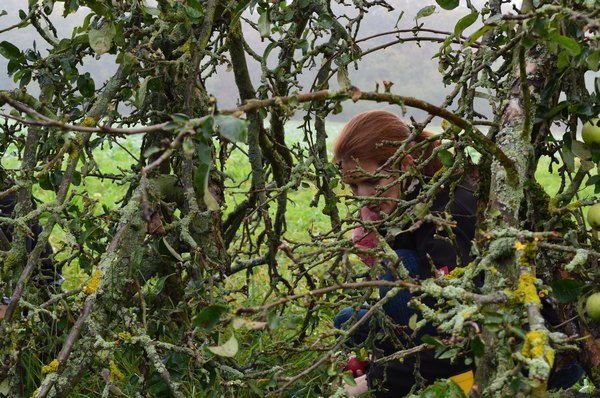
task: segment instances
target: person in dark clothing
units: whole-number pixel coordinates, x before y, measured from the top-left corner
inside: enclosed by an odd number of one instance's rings
[[[334,161],[340,165],[344,180],[350,187],[354,195],[361,197],[378,197],[383,199],[361,209],[361,218],[366,221],[375,221],[393,213],[400,198],[408,200],[417,197],[421,188],[418,183],[407,178],[398,183],[398,176],[412,167],[418,159],[427,159],[439,143],[434,141],[406,154],[397,165],[384,166],[395,153],[399,146],[386,144],[406,140],[410,134],[409,128],[394,114],[384,111],[368,111],[353,117],[346,125],[334,145]],[[434,223],[424,222],[416,229],[398,234],[391,245],[413,278],[422,279],[433,276],[432,268],[436,268],[439,274],[447,274],[460,263],[466,265],[471,259],[469,255],[475,230],[477,204],[472,190],[459,183],[452,194],[447,188],[438,193],[429,210],[434,215],[443,213],[448,209],[456,224],[453,231],[455,241],[454,245],[442,237]],[[383,365],[370,365],[366,376],[368,385],[378,397],[398,397],[408,394],[416,381],[414,373],[416,361],[420,363],[419,372],[428,384],[439,378],[449,378],[470,372],[470,368],[463,363],[437,359],[432,351],[427,351],[415,356],[406,358],[402,361],[390,361]],[[406,326],[415,311],[407,305],[412,295],[407,291],[401,291],[383,306],[383,311],[397,325]],[[355,311],[352,307],[341,311],[334,320],[334,327],[341,328],[365,315],[366,310]],[[353,239],[357,245],[372,248],[377,246],[375,232],[366,232],[359,227],[353,231]],[[421,168],[424,180],[431,178],[443,166],[435,158]],[[423,334],[437,335],[436,329],[428,323],[410,342],[401,336],[395,336],[404,344],[410,343],[419,344]],[[377,342],[377,350],[385,356],[393,354],[397,349],[387,341]],[[363,342],[369,332],[369,320],[358,331],[351,342],[358,343]],[[431,133],[423,132],[408,147],[429,139]],[[394,280],[393,272],[388,271],[381,279]],[[375,262],[372,257],[360,257],[370,266]],[[390,289],[383,288],[379,291],[382,298]],[[466,392],[471,386],[467,383],[463,388]]]
[[[52,260],[53,251],[49,242],[46,242],[44,251],[40,257],[38,270],[34,272],[34,280],[37,285],[42,286],[59,286],[64,280],[62,276],[60,267],[56,267]],[[10,250],[13,239],[14,228],[8,224],[4,223],[0,223],[0,250],[5,252]],[[32,235],[27,236],[25,242],[25,248],[27,253],[31,252],[37,243],[37,238],[42,231],[42,227],[38,221],[34,220],[27,223]],[[16,194],[12,193],[0,199],[0,215],[3,217],[12,217],[16,203]],[[6,306],[10,301],[10,292],[7,291],[2,293],[2,299],[0,306]],[[13,279],[19,278],[16,274]]]

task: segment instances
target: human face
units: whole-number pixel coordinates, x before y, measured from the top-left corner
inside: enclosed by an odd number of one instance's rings
[[[362,197],[373,197],[397,199],[400,197],[400,188],[398,183],[393,184],[386,190],[381,193],[381,188],[391,184],[398,178],[398,172],[394,172],[390,170],[377,170],[381,166],[378,162],[371,160],[361,160],[357,162],[353,161],[348,161],[342,162],[342,172],[344,182],[349,185],[354,195]],[[371,210],[378,213],[382,212],[388,215],[394,211],[397,205],[397,201],[393,200],[381,200],[366,206]],[[370,175],[378,175],[374,178]]]

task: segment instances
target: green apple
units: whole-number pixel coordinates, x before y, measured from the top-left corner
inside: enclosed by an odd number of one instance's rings
[[[586,311],[588,315],[591,319],[596,321],[600,321],[600,293],[597,292],[591,295],[587,298],[586,305]]]
[[[582,138],[585,143],[591,146],[600,146],[600,120],[597,118],[590,120],[583,125],[582,132]]]
[[[592,229],[596,230],[600,229],[600,203],[596,203],[588,210],[587,219],[588,223],[591,227]]]

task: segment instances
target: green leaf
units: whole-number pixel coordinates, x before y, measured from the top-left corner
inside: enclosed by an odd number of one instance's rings
[[[189,18],[192,19],[198,19],[202,17],[203,15],[203,9],[200,3],[196,0],[187,0],[187,6],[185,7],[185,11]]]
[[[16,46],[11,43],[6,41],[2,41],[1,43],[0,41],[0,55],[1,55],[10,60],[16,59],[20,58],[22,54],[20,50]]]
[[[154,16],[160,16],[160,11],[158,8],[144,5],[143,3],[139,4],[139,5],[143,12],[149,15]]]
[[[576,301],[581,294],[584,284],[578,281],[571,279],[561,279],[553,282],[551,286],[552,288],[553,294],[559,303],[563,304],[571,302]]]
[[[456,348],[452,348],[445,351],[438,356],[436,356],[437,358],[442,359],[451,359],[457,356],[459,352],[460,351]]]
[[[297,96],[293,95],[289,97],[287,104],[292,107],[294,107],[298,105],[298,100]]]
[[[214,122],[216,125],[218,133],[223,137],[233,142],[246,142],[247,136],[247,125],[245,121],[241,119],[236,118],[232,116],[224,115],[218,115],[214,117]]]
[[[147,90],[148,82],[150,78],[146,77],[143,81],[140,86],[140,88],[136,91],[135,102],[135,106],[139,109],[141,109],[143,105],[145,98]]]
[[[0,382],[0,395],[5,396],[9,396],[10,390],[11,392],[10,380],[8,377]]]
[[[525,36],[521,42],[524,48],[527,49],[531,49],[537,42],[535,38],[536,37],[527,36],[526,38]]]
[[[426,17],[431,15],[435,12],[436,6],[434,5],[430,5],[420,9],[416,15],[415,19],[418,19]]]
[[[32,74],[32,70],[28,69],[24,69],[21,74],[19,83],[20,89],[28,85],[31,80]]]
[[[571,172],[575,171],[575,161],[574,163],[575,156],[573,152],[567,146],[563,146],[562,157],[563,157],[563,161],[568,170]]]
[[[218,202],[214,197],[210,191],[208,187],[204,190],[203,200],[208,210],[212,211],[216,211],[220,209],[219,203]]]
[[[420,342],[431,345],[435,347],[445,347],[443,343],[438,339],[432,336],[428,335],[423,335]]]
[[[563,69],[569,66],[570,64],[570,57],[567,51],[561,51],[558,55],[556,63],[556,67],[559,69]]]
[[[263,329],[267,326],[266,322],[257,321],[253,321],[246,319],[237,317],[233,319],[232,324],[233,328],[237,330],[243,328],[249,330],[256,330]]]
[[[456,36],[460,36],[465,29],[473,24],[477,19],[480,13],[476,12],[472,12],[459,20],[456,24],[454,29],[454,33]]]
[[[409,319],[408,325],[411,330],[416,330],[417,326],[417,322],[418,318],[417,314],[413,314]]]
[[[586,187],[588,186],[595,185],[600,183],[600,175],[595,175],[591,177],[590,177],[586,183]]]
[[[89,73],[79,76],[77,80],[77,88],[82,95],[84,97],[88,98],[93,96],[95,92],[95,84],[94,80],[90,77]]]
[[[444,9],[449,10],[451,10],[459,6],[459,0],[436,0],[436,3],[441,7]]]
[[[357,385],[355,380],[350,371],[344,371],[346,372],[342,372],[342,378],[345,383],[349,386],[355,386]]]
[[[572,141],[571,145],[571,149],[575,155],[581,159],[582,160],[590,160],[592,159],[592,155],[589,147],[585,144],[581,142],[577,141]]]
[[[461,398],[465,397],[464,393],[459,386],[455,383],[449,380],[438,380],[433,384],[428,386],[419,396],[422,398]]]
[[[239,347],[238,342],[233,333],[229,340],[225,343],[219,346],[213,346],[207,347],[209,351],[216,355],[224,357],[233,357],[237,354]]]
[[[71,183],[76,186],[81,186],[82,176],[80,172],[75,170],[76,171],[73,171],[71,178]]]
[[[321,27],[325,29],[331,29],[333,26],[333,20],[331,16],[327,14],[321,14],[318,19],[318,22]]]
[[[99,29],[91,29],[88,34],[89,43],[92,49],[99,55],[103,54],[107,52],[111,49],[116,30],[113,24],[105,24]]]
[[[148,158],[154,154],[155,154],[161,151],[161,148],[160,148],[156,146],[151,146],[153,147],[150,147],[144,151],[143,156],[146,158]]]
[[[171,255],[178,261],[182,262],[184,261],[180,254],[170,245],[165,237],[162,238],[163,242],[163,243]]]
[[[260,34],[262,38],[268,37],[270,34],[270,25],[269,14],[268,10],[265,10],[259,17],[258,23],[258,27]]]
[[[208,183],[208,179],[210,168],[210,164],[201,163],[196,169],[194,177],[194,182],[196,187],[196,191],[200,193],[200,192],[204,193],[207,188]]]
[[[581,52],[581,48],[575,39],[565,36],[558,34],[554,34],[549,37],[550,41],[557,43],[561,47],[567,51],[571,56],[576,56]]]
[[[494,26],[486,25],[485,25],[472,34],[467,41],[463,46],[463,47],[467,47],[474,43],[474,42],[482,36],[488,31],[494,28],[492,27]]]
[[[194,326],[203,328],[209,330],[213,328],[219,321],[224,314],[228,312],[228,307],[218,304],[216,304],[203,308],[201,312],[194,318],[193,323]]]
[[[588,56],[586,60],[588,68],[593,71],[597,72],[599,70],[600,62],[600,51],[594,51]]]
[[[348,71],[346,65],[342,65],[338,67],[337,72],[337,81],[341,89],[345,89],[350,87],[351,86],[351,82],[348,75]]]
[[[451,167],[454,163],[454,156],[452,153],[447,150],[443,150],[439,151],[437,156],[443,165],[447,167]]]
[[[471,349],[475,357],[481,357],[484,355],[485,351],[485,345],[484,343],[479,336],[476,336],[472,339],[471,344]]]

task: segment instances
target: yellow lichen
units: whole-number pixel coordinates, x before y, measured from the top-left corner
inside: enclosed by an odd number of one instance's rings
[[[94,293],[97,289],[99,285],[101,276],[102,275],[100,270],[96,270],[93,274],[90,280],[87,284],[83,289],[83,291],[86,295],[90,295]]]
[[[456,267],[447,275],[444,277],[447,279],[451,279],[449,280],[461,278],[465,273],[466,269],[466,267]]]
[[[524,244],[518,241],[515,244],[515,248],[518,254],[518,261],[520,266],[523,267],[533,266],[535,262],[535,255],[537,248],[537,240],[533,240]]]
[[[90,116],[88,116],[84,118],[85,119],[81,122],[81,126],[88,127],[95,127],[96,123],[96,119]]]
[[[546,354],[545,357],[547,361],[551,368],[553,366],[555,358],[555,353],[554,349],[549,349]]]
[[[126,380],[124,375],[118,368],[114,361],[110,361],[109,364],[110,370],[110,374],[109,378],[110,382],[113,382],[117,380],[122,381]]]
[[[525,342],[521,351],[524,357],[531,358],[538,358],[543,356],[545,352],[545,345],[547,341],[547,335],[545,331],[541,330],[535,330],[527,333]]]
[[[516,251],[521,251],[525,249],[526,248],[526,244],[521,243],[520,241],[516,241],[514,246]]]
[[[58,369],[60,364],[58,360],[56,359],[54,359],[47,365],[42,366],[42,370],[41,368],[43,374],[53,373],[57,372]]]
[[[131,333],[130,333],[126,331],[118,333],[119,340],[120,339],[124,341],[129,341],[133,338],[132,337]]]
[[[527,272],[523,272],[519,278],[518,285],[517,289],[513,292],[512,296],[515,301],[522,303],[529,304],[533,303],[540,304],[541,302],[536,289],[535,284],[535,277]]]

